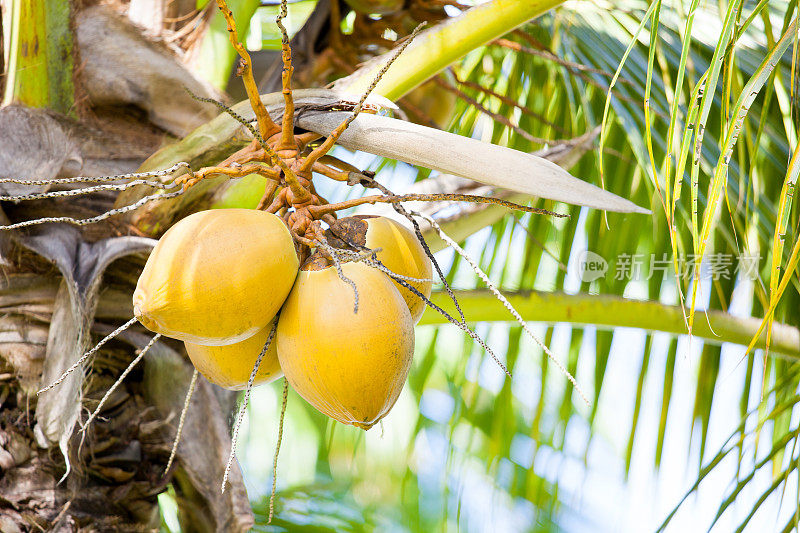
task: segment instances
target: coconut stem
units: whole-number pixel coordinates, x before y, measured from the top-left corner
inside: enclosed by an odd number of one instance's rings
[[[355,107],[351,115],[340,124],[334,130],[325,140],[322,144],[311,152],[305,159],[300,169],[302,171],[310,171],[314,163],[330,151],[336,142],[361,111],[365,101],[380,81],[389,68],[405,49],[413,40],[419,32],[426,25],[425,21],[415,28],[409,37],[400,45],[395,53],[379,71]]]
[[[285,105],[282,123],[281,136],[281,140],[278,146],[278,150],[296,149],[297,145],[295,141],[294,132],[294,105],[291,87],[291,80],[293,72],[292,57],[292,53],[289,41],[288,33],[282,21],[287,15],[287,0],[282,0],[279,14],[276,19],[276,23],[280,30],[282,36],[281,43],[283,69],[282,72],[282,93],[284,97]]]
[[[225,469],[221,486],[221,493],[224,493],[233,461],[235,457],[239,431],[249,402],[250,395],[254,382],[262,361],[274,339],[277,328],[277,315],[276,319],[265,344],[257,359],[249,377],[244,397],[238,411],[235,425],[233,429],[230,454]]]
[[[544,343],[530,329],[519,313],[511,304],[508,300],[493,283],[488,276],[468,254],[452,239],[445,233],[435,219],[429,216],[423,214],[412,212],[413,215],[422,218],[432,226],[440,237],[462,257],[466,260],[475,273],[479,276],[494,295],[514,317],[529,337],[536,342],[548,357],[573,386],[581,398],[587,406],[591,405],[587,397],[578,384],[575,378],[554,355]]]
[[[88,428],[101,411],[105,403],[111,396],[116,389],[124,380],[127,376],[161,337],[161,334],[156,334],[134,359],[122,373],[118,379],[114,383],[107,391],[100,401],[95,409],[80,429],[81,434],[85,433]]]
[[[241,57],[241,62],[239,73],[241,76],[252,107],[255,113],[261,136],[266,138],[281,129],[273,122],[261,100],[259,91],[252,72],[252,62],[249,54],[245,47],[241,43],[238,37],[234,17],[225,0],[217,0],[217,4],[226,21],[231,43]]]
[[[311,197],[307,190],[300,183],[294,171],[275,150],[267,141],[270,136],[280,132],[280,130],[272,130],[271,135],[265,135],[263,131],[256,130],[249,122],[239,115],[229,107],[222,103],[210,98],[205,98],[194,95],[189,91],[192,96],[196,99],[212,103],[228,114],[250,131],[254,138],[253,144],[235,153],[224,162],[225,166],[233,162],[238,162],[238,158],[244,153],[252,153],[254,145],[259,145],[268,157],[270,163],[276,165],[284,175],[287,184],[293,192],[298,202],[305,202],[310,201]],[[259,96],[258,102],[263,106]],[[258,118],[258,111],[254,109],[254,110]],[[298,147],[295,144],[294,149]],[[217,0],[220,2],[225,0]]]
[[[352,199],[337,203],[310,207],[309,211],[315,218],[319,218],[322,214],[334,212],[366,204],[385,203],[390,203],[394,204],[407,201],[454,201],[493,204],[515,210],[558,217],[568,217],[569,215],[557,213],[539,208],[535,208],[518,204],[497,198],[463,194],[406,194],[404,195],[375,195]]]
[[[183,180],[187,187],[191,186],[203,179],[217,175],[222,175],[231,178],[239,178],[251,174],[256,174],[264,177],[270,180],[279,181],[279,176],[274,170],[257,163],[230,167],[206,167],[194,173],[194,177]]]
[[[82,355],[77,361],[61,374],[61,376],[52,383],[43,388],[37,392],[37,396],[49,390],[63,382],[65,378],[86,361],[90,357],[100,349],[105,343],[114,338],[122,332],[127,329],[135,323],[138,320],[134,317],[129,320],[124,324],[116,329],[97,343],[94,347]]]

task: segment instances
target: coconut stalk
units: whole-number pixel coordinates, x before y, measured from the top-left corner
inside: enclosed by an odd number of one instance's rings
[[[207,81],[220,91],[225,91],[237,53],[230,43],[225,19],[219,11],[215,10],[200,42],[197,46],[198,50],[196,56],[191,59],[191,70],[196,76]],[[260,0],[229,0],[228,5],[235,14],[239,28],[245,29],[249,27],[249,23],[260,4]],[[241,37],[246,38],[246,31],[243,31]]]
[[[66,114],[73,109],[73,42],[70,27],[71,4],[62,0],[8,0],[3,7],[3,39],[4,61],[6,78],[2,104],[21,103],[31,107],[46,107]]]
[[[351,123],[338,140],[338,144],[350,149],[360,150],[472,179],[482,183],[533,196],[613,211],[636,213],[650,212],[627,200],[574,177],[557,165],[541,157],[415,124],[376,115],[363,114]],[[248,140],[247,133],[239,123],[226,115],[220,116],[197,129],[179,143],[166,147],[155,154],[142,165],[141,171],[164,168],[184,160],[195,168],[226,157]],[[157,234],[166,223],[190,209],[197,209],[198,200],[215,190],[224,181],[218,178],[213,180],[203,180],[177,199],[154,203],[137,211],[131,221],[141,230],[149,234]],[[329,135],[347,116],[347,112],[305,112],[296,118],[298,126],[321,135]],[[295,91],[296,110],[314,104],[337,105],[348,102],[350,97],[334,91],[319,89]],[[281,93],[273,93],[260,98],[275,121],[281,119]],[[150,193],[146,188],[120,194],[118,205],[128,204]],[[255,118],[246,101],[233,107],[233,111],[249,121]],[[235,181],[227,191],[231,194],[237,194]],[[386,101],[376,98],[373,103],[380,105]],[[435,152],[426,149],[431,146],[439,146]]]
[[[554,0],[519,2],[512,0],[495,0],[471,9],[459,16],[420,33],[385,74],[373,92],[383,94],[392,99],[398,99],[472,50],[506,33],[562,3]],[[247,141],[234,134],[242,130],[234,120],[226,116],[220,116],[205,127],[198,129],[182,142],[165,148],[155,154],[142,167],[142,171],[163,167],[182,161],[193,163],[207,151],[221,160]],[[390,52],[377,58],[352,75],[338,81],[336,93],[361,94],[394,53]],[[226,198],[248,197],[252,182],[244,179],[224,184],[220,182],[203,184],[178,203],[185,205],[210,188],[222,186],[227,187]],[[280,104],[279,93],[262,97],[267,107]],[[232,108],[240,114],[250,108],[244,101]],[[226,42],[224,48],[221,43],[217,49],[233,52],[232,47]],[[242,21],[249,20],[247,13],[235,12]],[[303,93],[294,90],[297,99],[303,98]],[[201,74],[214,83],[208,74]],[[227,82],[229,66],[224,75]],[[210,163],[206,158],[201,164]],[[225,205],[231,207],[229,200]]]

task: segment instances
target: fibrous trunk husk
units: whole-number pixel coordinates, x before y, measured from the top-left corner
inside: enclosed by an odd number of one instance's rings
[[[175,480],[179,509],[207,509],[201,519],[207,531],[246,531],[252,524],[252,516],[239,471],[230,476],[233,486],[223,495],[209,489],[209,479],[221,479],[230,444],[227,420],[233,408],[233,393],[216,394],[206,382],[195,395],[195,414],[189,413],[185,438],[197,439],[205,448],[181,446],[174,471],[163,476],[188,381],[177,380],[192,369],[179,344],[161,344],[113,393],[87,432],[81,447],[77,421],[84,420],[142,346],[143,328],[130,329],[127,336],[106,343],[88,363],[55,388],[37,398],[36,391],[54,379],[80,355],[109,332],[132,317],[132,291],[153,239],[131,235],[131,227],[114,217],[103,224],[78,228],[57,224],[34,226],[24,231],[0,232],[0,459],[0,531],[132,531],[155,530],[159,527],[158,496]],[[193,105],[164,116],[154,108],[145,109],[153,123],[129,110],[140,103],[123,92],[101,99],[104,105],[117,105],[125,121],[107,121],[101,112],[88,122],[14,105],[0,110],[0,139],[25,139],[0,145],[0,176],[45,179],[74,175],[107,175],[134,171],[162,140],[166,130],[177,134],[194,127],[202,112],[185,122],[197,107],[187,95],[176,100],[153,99],[163,107]],[[115,193],[1,204],[0,219],[3,223],[53,216],[91,217],[113,206]],[[143,82],[151,92],[183,92],[165,84],[165,77],[152,76]],[[36,192],[49,188],[47,184],[6,187],[3,194]],[[169,391],[156,384],[167,376],[171,379]],[[154,45],[151,51],[170,55]],[[103,14],[93,20],[111,20]]]

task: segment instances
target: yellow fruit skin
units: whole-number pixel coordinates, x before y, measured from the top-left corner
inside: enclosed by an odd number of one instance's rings
[[[195,368],[209,381],[221,387],[232,390],[241,390],[245,389],[251,373],[273,327],[274,321],[254,335],[243,341],[233,344],[222,346],[206,346],[184,342],[187,352]],[[273,340],[262,360],[254,381],[254,385],[269,383],[283,375],[279,364],[275,339]]]
[[[257,333],[273,319],[292,287],[299,265],[292,238],[285,224],[275,215],[261,211],[244,209],[221,209],[195,213],[177,223],[165,233],[153,250],[138,281],[133,298],[134,314],[144,326],[158,333],[195,344],[218,346],[239,342]]]
[[[414,329],[407,306],[389,279],[379,271],[360,263],[347,263],[342,266],[345,275],[354,281],[359,291],[358,315],[353,313],[354,294],[351,287],[340,279],[332,266],[318,271],[301,271],[279,317],[277,335],[279,360],[286,377],[297,392],[317,409],[340,422],[368,429],[388,413],[402,390],[413,357]]]
[[[400,223],[385,217],[359,217],[367,223],[366,246],[372,249],[381,248],[377,255],[378,259],[390,270],[401,275],[421,279],[432,279],[432,265],[422,246],[413,232]],[[400,294],[408,305],[414,324],[418,323],[425,309],[426,305],[423,300],[403,286],[393,280]],[[430,298],[432,287],[432,282],[407,282],[425,296]]]

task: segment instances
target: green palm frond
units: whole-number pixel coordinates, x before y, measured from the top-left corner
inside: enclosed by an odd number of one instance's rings
[[[472,53],[456,70],[458,77],[520,102],[562,131],[479,91],[464,90],[492,112],[510,117],[534,137],[554,138],[578,135],[600,123],[611,78],[642,19],[646,22],[610,94],[611,113],[603,146],[606,189],[654,209],[653,224],[634,223],[622,215],[567,209],[573,216],[564,223],[524,218],[531,239],[524,240],[521,265],[504,264],[503,286],[509,289],[577,290],[677,304],[680,285],[686,298],[692,286],[676,282],[671,261],[675,253],[685,257],[695,252],[692,225],[692,196],[697,198],[699,215],[709,201],[706,190],[723,154],[724,130],[732,126],[738,94],[749,95],[747,82],[759,75],[759,66],[768,51],[775,51],[778,38],[764,39],[765,17],[782,18],[789,6],[760,3],[751,13],[745,8],[736,20],[742,25],[730,37],[736,44],[732,52],[724,50],[716,56],[724,58],[717,91],[706,90],[705,134],[695,169],[697,183],[691,184],[692,158],[683,167],[682,186],[665,181],[665,173],[674,173],[676,159],[665,157],[668,151],[692,157],[692,136],[683,142],[700,77],[714,64],[717,36],[704,26],[721,19],[712,7],[690,7],[697,25],[689,38],[683,34],[688,16],[660,5],[660,24],[651,36],[646,3],[629,2],[615,10],[581,4],[581,9],[563,9],[525,29],[528,38],[513,34],[510,38],[529,48],[532,40],[542,43],[572,68],[537,56],[492,45]],[[728,312],[735,291],[752,291],[752,309],[737,307],[736,313],[759,315],[769,299],[771,248],[790,146],[773,80],[791,78],[791,57],[778,50],[776,67],[744,116],[741,135],[730,158],[721,214],[715,218],[707,253],[734,257],[725,277],[700,286],[703,308]],[[634,383],[627,444],[621,453],[628,472],[639,435],[643,397],[654,397],[661,405],[652,454],[655,465],[661,464],[674,407],[673,375],[687,363],[676,339],[657,344],[651,335],[633,355]],[[741,412],[754,408],[752,393],[761,390],[761,362],[751,356],[743,364],[744,382],[728,383],[722,361],[733,353],[694,338],[699,363],[690,416],[696,425],[694,447],[703,466],[713,453],[708,436],[714,420],[716,393],[721,385],[741,387]],[[572,393],[542,360],[537,364],[541,389],[531,421],[502,432],[485,431],[505,450],[514,434],[533,434],[540,446],[549,443],[564,453],[564,437],[578,407],[572,404]],[[580,350],[584,335],[574,328],[558,354],[586,388],[593,384],[595,400],[587,419],[595,431],[605,432],[597,416],[603,408],[606,381],[620,379],[608,375],[611,360],[627,352],[614,344],[618,334],[596,332],[593,351]],[[635,284],[609,276],[583,284],[559,270],[545,249],[564,265],[573,263],[583,246],[608,259],[637,254],[667,259],[666,268]],[[460,104],[451,130],[527,151],[541,148],[466,104]],[[470,239],[471,249],[484,251],[483,267],[496,272],[489,257],[504,256],[513,232],[499,223]],[[508,339],[509,359],[539,361],[540,354],[520,340],[519,331],[495,325],[488,330]],[[797,428],[787,415],[755,432],[776,445],[793,441]],[[797,283],[793,279],[776,313],[777,320],[797,328]],[[597,153],[583,158],[571,172],[594,183],[601,183]],[[739,255],[759,255],[758,276],[751,285],[736,272]],[[768,389],[797,365],[769,358]],[[664,198],[675,200],[674,233],[670,234],[657,186]],[[479,289],[462,265],[454,267],[460,289]],[[507,417],[505,385],[494,396],[499,416]],[[648,374],[665,375],[657,391],[646,386]],[[711,318],[708,339],[734,340],[716,329]],[[478,303],[486,320],[504,320]],[[533,319],[540,320],[550,309],[543,303]],[[694,328],[706,327],[707,318],[699,313]],[[793,378],[781,385],[790,391],[798,382]],[[649,117],[645,117],[643,103],[649,95]],[[782,264],[787,264],[789,251],[781,251]],[[581,362],[594,351],[593,364]],[[770,494],[779,494],[783,485],[779,482]],[[778,481],[789,475],[777,468]],[[675,82],[682,77],[678,92],[673,95]],[[552,339],[554,330],[547,328],[545,337]],[[796,228],[796,212],[788,225]]]

